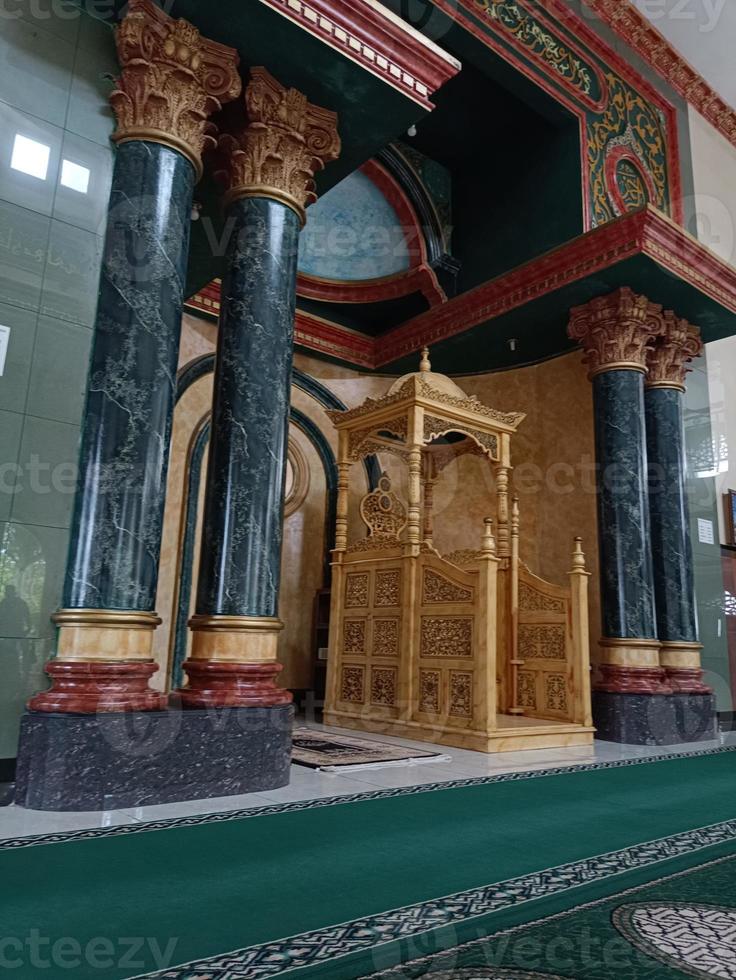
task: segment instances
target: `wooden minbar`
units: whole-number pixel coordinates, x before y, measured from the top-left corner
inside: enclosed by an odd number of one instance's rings
[[[510,496],[511,439],[525,415],[498,411],[465,394],[450,378],[433,372],[425,349],[419,371],[397,380],[382,399],[369,399],[353,410],[329,413],[339,433],[339,472],[336,533],[333,563],[328,670],[324,720],[326,724],[402,736],[488,752],[588,744],[592,742],[587,590],[588,580],[580,538],[575,539],[568,587],[557,586],[534,575],[519,557],[519,502]],[[495,501],[478,535],[477,549],[442,555],[433,547],[432,492],[444,469],[466,452],[487,458],[495,474]],[[353,464],[376,452],[397,455],[408,468],[408,500],[400,500],[385,472],[376,488],[362,499],[359,510],[368,535],[348,542],[349,476]]]

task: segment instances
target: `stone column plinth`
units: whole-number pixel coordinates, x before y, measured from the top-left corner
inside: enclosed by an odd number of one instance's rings
[[[230,237],[223,281],[212,420],[196,610],[190,624],[193,635],[191,658],[183,665],[190,683],[178,693],[186,708],[276,706],[290,702],[291,694],[277,687],[277,643],[282,624],[278,618],[278,605],[299,235],[307,204],[314,200],[314,171],[339,154],[335,114],[310,104],[302,93],[283,87],[263,69],[254,68],[245,94],[246,122],[220,138]]]
[[[60,630],[57,658],[46,667],[54,686],[31,700],[29,707],[38,712],[86,712],[158,709],[165,705],[165,697],[149,689],[148,681],[156,669],[151,655],[153,632],[160,620],[154,612],[171,426],[194,185],[201,172],[201,153],[208,140],[209,115],[240,93],[236,51],[203,38],[189,22],[170,18],[150,0],[131,0],[116,37],[121,74],[110,100],[117,118],[115,160],[81,444],[80,467],[62,609],[54,618]]]

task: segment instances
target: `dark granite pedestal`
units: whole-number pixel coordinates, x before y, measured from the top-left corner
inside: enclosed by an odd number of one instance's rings
[[[15,802],[25,808],[52,811],[86,811],[158,804],[260,792],[289,784],[293,706],[283,705],[265,708],[223,708],[202,710],[102,713],[95,715],[26,713],[22,719]]]
[[[710,740],[717,738],[716,698],[712,695],[687,694],[657,695],[628,694],[593,691],[593,717],[599,739],[620,743],[639,745],[670,745]]]

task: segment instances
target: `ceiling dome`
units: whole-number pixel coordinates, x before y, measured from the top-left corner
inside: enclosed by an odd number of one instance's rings
[[[431,388],[444,394],[463,399],[469,398],[465,392],[451,379],[445,375],[432,372],[429,356],[429,351],[426,347],[422,349],[419,371],[406,374],[396,380],[389,389],[388,394],[393,394],[400,390],[407,381],[413,378],[419,378]]]

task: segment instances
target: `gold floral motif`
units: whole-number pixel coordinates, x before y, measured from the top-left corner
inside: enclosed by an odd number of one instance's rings
[[[389,549],[396,549],[401,547],[400,540],[382,536],[371,536],[357,540],[347,547],[347,553],[355,553],[375,551],[381,551]]]
[[[401,533],[407,524],[407,512],[405,506],[391,488],[391,482],[388,476],[383,473],[375,490],[367,494],[361,502],[360,509],[361,516],[369,531],[369,536],[387,543],[397,542]]]
[[[666,312],[664,316],[665,324],[665,333],[655,341],[654,347],[650,349],[647,363],[649,371],[647,384],[651,387],[671,387],[684,390],[688,364],[703,352],[704,346],[698,330],[686,321],[677,317],[671,312]]]
[[[450,671],[450,701],[449,714],[457,717],[472,718],[472,674],[468,672]]]
[[[473,617],[463,617],[445,618],[439,617],[421,617],[420,657],[472,658],[473,654]]]
[[[427,443],[449,432],[457,432],[467,435],[478,444],[480,448],[494,459],[498,459],[498,438],[495,434],[487,433],[464,424],[454,422],[431,415],[424,415],[423,439]]]
[[[537,706],[536,689],[536,676],[533,672],[520,670],[518,676],[518,703],[520,707],[536,710]]]
[[[317,199],[313,175],[328,162],[338,158],[341,145],[337,130],[337,117],[335,113],[311,104],[303,94],[296,89],[283,87],[264,67],[254,67],[245,94],[248,122],[241,130],[221,136],[218,144],[223,153],[225,164],[221,173],[228,186],[226,202],[249,196],[267,196],[276,198],[294,209],[304,223],[306,206]]]
[[[523,611],[553,611],[564,612],[565,608],[564,600],[547,596],[526,584],[522,582],[519,586],[519,608]]]
[[[206,147],[215,145],[209,118],[224,103],[237,98],[241,90],[241,82],[237,70],[239,59],[236,50],[202,37],[195,27],[183,19],[174,20],[150,0],[128,0],[127,13],[116,30],[117,56],[122,72],[109,98],[118,124],[112,139],[117,143],[133,140],[148,140],[172,146],[190,159],[199,177],[202,172],[201,154]]]
[[[376,571],[374,603],[375,607],[394,607],[400,605],[400,596],[401,574],[400,569],[390,569]]]
[[[426,713],[435,714],[440,713],[440,684],[441,676],[439,671],[431,670],[420,670],[419,710]]]
[[[545,674],[545,692],[546,708],[552,711],[563,712],[567,711],[568,704],[567,695],[567,687],[565,675],[561,674]]]
[[[373,641],[372,654],[376,657],[396,657],[399,653],[399,619],[373,619]]]
[[[519,650],[521,658],[525,660],[540,659],[549,659],[566,660],[565,626],[557,624],[540,625],[524,624],[519,624]]]
[[[530,52],[554,70],[572,87],[587,96],[593,96],[597,87],[593,68],[586,64],[552,33],[544,28],[535,18],[530,15],[514,0],[475,0],[476,5],[482,9],[488,16],[508,33],[514,37]]]
[[[427,604],[438,603],[473,602],[473,590],[456,585],[448,579],[429,568],[424,568],[422,601]]]
[[[364,692],[364,668],[360,666],[344,666],[342,671],[341,700],[348,702],[358,703],[363,704],[365,699]]]
[[[371,703],[376,705],[393,706],[396,704],[397,668],[373,667],[371,673]]]
[[[606,76],[609,97],[605,112],[588,123],[587,153],[591,177],[592,219],[595,227],[616,218],[618,210],[612,194],[613,188],[607,184],[607,173],[610,154],[622,145],[629,149],[649,178],[653,192],[651,204],[665,212],[669,211],[666,136],[666,126],[661,113],[636,91],[630,88],[611,71]]]
[[[591,378],[604,371],[621,368],[646,370],[647,357],[655,339],[664,333],[664,319],[661,306],[651,303],[647,297],[635,294],[631,289],[624,287],[606,296],[597,298],[586,305],[572,309],[568,333],[570,338],[582,344]]]
[[[512,428],[516,429],[526,417],[525,413],[502,412],[485,405],[476,396],[462,397],[451,395],[436,389],[416,375],[412,375],[399,389],[378,399],[369,397],[361,405],[346,411],[327,410],[326,414],[332,421],[339,424],[369,415],[382,408],[417,397],[423,397],[444,405],[460,408]]]
[[[476,564],[482,555],[480,551],[468,549],[461,549],[443,556],[444,560],[457,566],[466,566]]]
[[[343,652],[347,655],[364,655],[366,644],[366,620],[346,620],[344,624],[343,645]]]
[[[345,604],[346,608],[359,608],[368,606],[369,581],[369,573],[353,573],[346,576],[346,595]]]

